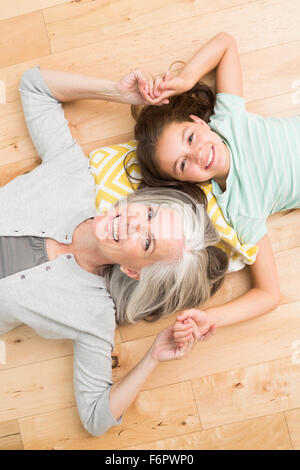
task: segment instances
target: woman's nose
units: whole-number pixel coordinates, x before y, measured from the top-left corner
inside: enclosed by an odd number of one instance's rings
[[[132,216],[130,217],[128,217],[128,234],[131,235],[142,234],[140,235],[147,233],[147,228],[148,230],[147,223],[140,220],[140,218]]]

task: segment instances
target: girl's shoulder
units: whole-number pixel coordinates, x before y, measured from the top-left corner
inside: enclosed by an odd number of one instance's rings
[[[246,111],[246,103],[244,98],[240,96],[226,93],[216,93],[216,100],[213,115],[221,114],[230,114],[234,112],[241,111]]]

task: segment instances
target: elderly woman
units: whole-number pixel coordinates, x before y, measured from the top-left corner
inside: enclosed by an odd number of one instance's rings
[[[135,74],[130,74],[125,81],[116,83],[69,73],[47,70],[41,70],[38,66],[23,73],[20,86],[24,114],[30,135],[42,161],[41,165],[31,172],[16,178],[0,190],[0,335],[24,322],[45,338],[67,338],[74,341],[74,375],[75,395],[81,420],[86,429],[93,435],[100,435],[113,425],[120,423],[122,415],[135,398],[151,371],[162,361],[183,357],[193,345],[192,325],[182,326],[184,339],[189,339],[182,348],[175,345],[172,326],[160,333],[139,364],[124,377],[113,384],[111,374],[111,353],[113,346],[115,323],[132,323],[149,315],[159,318],[174,311],[193,307],[206,300],[222,279],[227,266],[224,256],[216,257],[215,247],[218,237],[205,212],[200,210],[192,198],[176,190],[155,188],[138,191],[105,215],[96,215],[94,185],[88,160],[70,133],[61,102],[77,99],[103,99],[132,104],[142,102]]]

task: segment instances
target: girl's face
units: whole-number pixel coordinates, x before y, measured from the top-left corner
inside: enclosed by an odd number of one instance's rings
[[[198,117],[191,115],[192,122],[175,122],[168,125],[163,132],[158,141],[156,151],[159,166],[161,170],[176,180],[194,182],[204,182],[213,178],[217,181],[225,181],[228,175],[230,164],[230,153],[218,134],[212,131],[207,123]]]
[[[93,221],[93,232],[100,243],[99,247],[108,264],[119,264],[124,267],[127,274],[131,271],[139,273],[142,267],[146,266],[158,261],[171,261],[180,257],[185,243],[183,231],[183,223],[181,213],[162,206],[154,205],[131,204],[129,205],[121,204],[116,208],[114,208],[105,215],[96,217]]]

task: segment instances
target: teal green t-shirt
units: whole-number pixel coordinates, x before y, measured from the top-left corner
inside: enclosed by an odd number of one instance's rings
[[[244,243],[256,244],[267,232],[266,219],[271,214],[288,209],[300,207],[300,116],[280,118],[264,118],[256,114],[247,112],[245,108],[245,99],[239,96],[223,93],[217,93],[215,108],[209,123],[212,130],[219,134],[228,147],[231,157],[230,168],[226,183],[226,190],[224,193],[216,182],[212,180],[213,192],[227,222],[235,229],[240,240]]]

